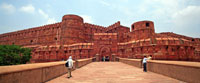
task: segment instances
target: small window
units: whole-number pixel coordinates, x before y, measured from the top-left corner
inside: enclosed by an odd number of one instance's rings
[[[54,39],[55,40],[57,40],[56,36]]]
[[[175,52],[175,49],[174,48],[170,49],[173,51],[171,52]]]
[[[132,25],[132,32],[134,29],[134,25]]]
[[[32,41],[34,40],[30,40],[30,43],[34,42]]]
[[[134,52],[134,48],[132,48],[132,52]]]
[[[168,50],[168,46],[166,46],[166,50]]]
[[[149,27],[149,23],[146,23],[146,27]]]
[[[179,43],[184,44],[184,41],[182,40],[179,41],[181,42]]]
[[[194,41],[194,39],[191,40]]]
[[[177,50],[179,50],[180,46],[179,47],[178,45]]]

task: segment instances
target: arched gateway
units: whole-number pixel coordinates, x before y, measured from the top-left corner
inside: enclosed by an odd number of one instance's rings
[[[99,60],[102,61],[108,61],[112,60],[111,52],[111,48],[107,46],[102,46],[100,49],[99,54],[100,52],[99,57],[100,55]]]
[[[113,54],[117,53],[117,34],[115,33],[95,33],[94,36],[94,44],[93,48],[95,49],[94,52],[96,55],[96,60],[99,61],[114,61],[113,58],[112,54],[113,56]],[[106,59],[103,59],[104,58]]]

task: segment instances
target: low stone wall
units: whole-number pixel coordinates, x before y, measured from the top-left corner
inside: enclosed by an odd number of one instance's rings
[[[88,59],[83,59],[76,61],[76,65],[77,63],[76,68],[79,68],[83,66],[88,64],[89,63],[93,62],[94,61],[92,60],[96,58],[90,58]]]
[[[5,66],[0,66],[0,83],[40,83],[45,82],[52,79],[62,75],[66,73],[67,73],[67,68],[65,66],[65,61],[61,61],[57,62],[41,63],[27,64],[21,65]],[[92,62],[92,58],[88,58],[90,59],[81,59],[75,62],[74,63],[75,65],[74,69],[85,65],[91,62]]]
[[[170,77],[180,80],[191,83],[200,83],[200,63],[198,62],[194,62],[178,61],[170,61],[154,60],[149,60],[147,63],[147,70],[150,71],[164,75]],[[132,65],[137,67],[141,67],[141,63],[142,64],[140,61],[142,60],[131,59],[123,58],[119,58],[119,61],[124,63]]]
[[[142,67],[141,60],[142,59],[130,59],[122,58],[117,59],[121,62],[131,65],[137,67],[141,68]]]

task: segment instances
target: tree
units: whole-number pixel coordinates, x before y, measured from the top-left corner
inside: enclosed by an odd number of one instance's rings
[[[0,63],[1,67],[3,65],[11,65],[24,64],[29,61],[30,61],[31,58],[30,54],[31,56],[31,49],[27,48],[24,48],[20,46],[14,45],[0,45]]]

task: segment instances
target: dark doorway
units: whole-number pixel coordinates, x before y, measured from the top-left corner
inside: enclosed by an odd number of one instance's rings
[[[108,56],[106,56],[105,61],[110,61],[110,57]]]
[[[110,61],[110,57],[108,56],[102,56],[102,57],[101,61],[105,62],[106,61]]]
[[[100,50],[100,56],[102,56],[98,58],[101,58],[98,60],[103,61],[110,61],[111,59],[111,49],[108,47],[103,46]]]

